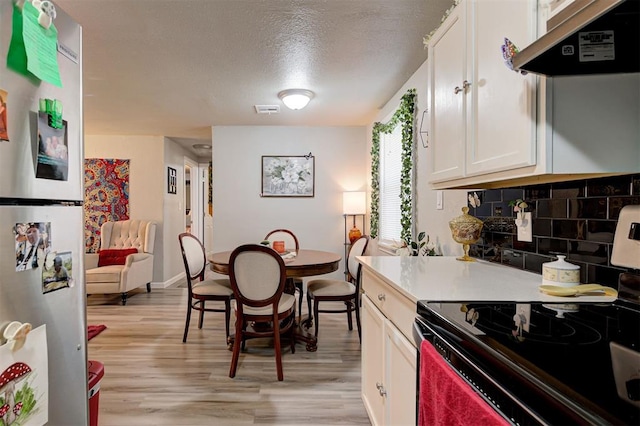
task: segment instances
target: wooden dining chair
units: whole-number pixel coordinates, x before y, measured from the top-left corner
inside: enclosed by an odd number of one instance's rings
[[[233,292],[229,279],[205,279],[206,255],[204,247],[197,237],[189,233],[182,233],[178,236],[185,268],[188,292],[186,321],[183,339],[183,344],[187,339],[192,309],[200,312],[198,326],[201,330],[203,324],[204,311],[225,312],[225,322],[226,340],[228,343],[230,334],[229,328],[231,307],[231,301],[233,298]],[[224,309],[206,307],[205,304],[208,301],[224,302]]]
[[[352,311],[355,311],[357,328],[359,339],[361,339],[361,334],[359,305],[361,273],[361,266],[355,258],[364,254],[368,244],[369,238],[366,236],[362,236],[352,244],[348,254],[347,265],[348,280],[320,279],[310,280],[307,285],[307,299],[308,309],[310,314],[305,323],[307,327],[312,326],[315,319],[315,336],[317,339],[319,326],[319,313],[347,313],[348,329],[352,331]],[[341,302],[345,302],[345,309],[319,309],[320,302]]]
[[[298,252],[300,248],[299,245],[299,241],[294,233],[287,229],[276,229],[271,231],[265,236],[265,240],[269,240],[270,242],[277,241],[284,241],[286,251],[293,251]],[[298,306],[298,315],[301,315],[303,296],[303,280],[300,278],[288,278],[299,293]]]
[[[229,377],[235,377],[240,351],[246,339],[264,337],[273,337],[278,380],[283,381],[281,335],[288,334],[291,342],[291,351],[295,354],[295,338],[294,334],[295,312],[295,296],[284,292],[286,277],[285,265],[281,256],[271,248],[255,244],[241,245],[232,252],[229,262],[229,272],[235,299],[233,304],[236,315],[235,334]],[[263,326],[270,321],[271,326]]]

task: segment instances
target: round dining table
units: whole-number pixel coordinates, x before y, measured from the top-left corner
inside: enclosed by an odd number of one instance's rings
[[[341,256],[331,252],[317,250],[299,249],[293,258],[284,258],[286,274],[287,278],[299,278],[327,274],[338,270]],[[229,275],[229,261],[232,251],[216,252],[208,256],[211,270],[220,274]],[[317,338],[302,328],[302,321],[297,325],[296,340],[300,340],[305,342],[307,351],[317,351]],[[295,293],[295,286],[289,284],[286,291],[292,294]]]

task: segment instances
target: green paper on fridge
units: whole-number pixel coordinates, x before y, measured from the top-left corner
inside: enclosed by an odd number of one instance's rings
[[[42,12],[36,9],[29,1],[25,1],[22,10],[15,4],[13,8],[12,35],[7,58],[7,67],[26,76],[32,75],[55,86],[62,87],[57,59],[57,51],[58,33],[55,25],[51,24],[48,28],[44,28],[39,22],[39,16]]]

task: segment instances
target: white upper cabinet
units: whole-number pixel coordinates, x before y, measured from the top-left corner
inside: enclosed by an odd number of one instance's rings
[[[439,181],[464,176],[464,156],[466,129],[464,110],[464,95],[460,90],[466,77],[465,62],[466,44],[465,39],[466,33],[464,8],[464,3],[457,6],[440,28],[433,36],[429,48],[429,70],[430,80],[429,84],[431,111],[431,130],[429,147],[432,167],[431,181]]]
[[[544,78],[531,74],[523,75],[507,68],[502,57],[501,47],[506,37],[522,50],[546,30],[546,21],[553,13],[551,6],[560,7],[559,2],[528,0],[462,0],[433,35],[429,43],[429,68],[428,96],[430,101],[429,182],[434,189],[484,187],[499,187],[573,179],[612,173],[634,173],[640,171],[640,74]]]
[[[533,41],[536,33],[535,1],[468,0],[460,3],[432,38],[429,46],[432,131],[431,136],[432,183],[535,164],[535,149],[531,143],[535,136],[536,81],[534,76],[524,76],[507,68],[502,57],[501,46],[506,35],[515,45],[526,45]]]
[[[554,19],[559,13],[564,11],[576,1],[574,0],[539,0],[539,16],[541,17],[540,22],[541,26],[539,26],[540,30],[541,30],[540,35],[541,34],[551,29],[548,26],[547,21],[550,20],[551,28],[555,27],[558,23],[556,19]]]
[[[536,28],[535,2],[527,0],[511,1],[478,0],[469,2],[467,8],[468,23],[467,44],[471,49],[467,53],[467,66],[470,84],[466,93],[468,105],[466,112],[467,133],[466,154],[466,176],[509,169],[535,164],[535,148],[531,142],[535,137],[536,78],[531,75],[524,76],[509,69],[502,58],[501,46],[506,36],[518,46],[527,45],[535,39]]]

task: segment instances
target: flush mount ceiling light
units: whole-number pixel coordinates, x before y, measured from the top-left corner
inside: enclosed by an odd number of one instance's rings
[[[309,102],[313,98],[314,94],[312,91],[304,89],[288,89],[280,92],[278,96],[283,102],[287,107],[293,110],[298,110],[304,108]]]
[[[194,144],[193,147],[194,149],[201,150],[211,150],[211,146],[207,144]]]

